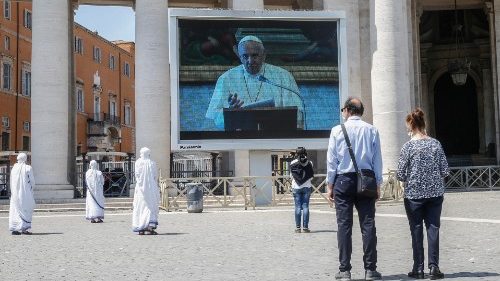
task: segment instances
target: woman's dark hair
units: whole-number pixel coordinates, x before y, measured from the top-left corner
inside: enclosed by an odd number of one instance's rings
[[[406,116],[406,121],[409,125],[411,130],[418,130],[422,131],[424,130],[426,125],[425,126],[424,112],[419,108],[417,108]]]

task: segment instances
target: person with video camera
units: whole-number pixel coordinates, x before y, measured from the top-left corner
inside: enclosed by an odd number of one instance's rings
[[[309,233],[310,231],[308,226],[309,220],[309,202],[312,189],[312,185],[311,181],[314,176],[313,165],[311,161],[307,157],[307,150],[303,147],[298,147],[296,151],[296,159],[293,160],[290,165],[290,169],[292,180],[292,189],[295,205],[295,220],[296,226],[295,233],[302,233],[300,232]],[[301,220],[302,222],[302,230],[301,227]]]

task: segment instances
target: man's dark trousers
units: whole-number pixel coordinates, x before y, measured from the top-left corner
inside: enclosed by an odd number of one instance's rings
[[[427,230],[428,252],[428,263],[429,267],[434,266],[439,267],[439,239],[440,219],[443,201],[443,196],[438,197],[417,199],[409,199],[405,198],[404,202],[407,215],[409,222],[412,240],[413,256],[414,264],[412,269],[420,271],[424,270],[423,222],[424,222]]]
[[[353,214],[353,205],[357,209],[362,236],[364,253],[363,258],[365,270],[376,270],[377,256],[377,249],[376,251],[377,242],[375,222],[375,203],[376,199],[367,197],[357,196],[357,176],[355,172],[337,175],[334,186],[334,190],[336,213],[338,229],[337,233],[339,254],[340,271],[346,271],[351,270],[352,238]]]

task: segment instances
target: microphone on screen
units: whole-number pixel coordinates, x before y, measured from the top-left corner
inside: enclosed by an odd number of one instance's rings
[[[304,101],[300,94],[296,91],[288,87],[274,82],[270,80],[262,75],[259,75],[257,79],[262,82],[269,84],[288,91],[296,95],[300,100],[302,104],[303,108],[303,113],[302,111],[304,125],[304,129],[306,129],[306,110]]]

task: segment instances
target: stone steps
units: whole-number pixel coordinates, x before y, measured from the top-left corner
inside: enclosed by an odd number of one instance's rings
[[[50,202],[45,201],[36,203],[35,212],[54,212],[77,211],[85,211],[85,198],[81,198],[79,199],[68,199],[54,200]],[[132,210],[133,198],[106,198],[105,201],[106,205],[104,210],[109,211]],[[244,207],[244,200],[240,197],[227,196],[227,202],[233,200],[230,204],[231,207]],[[221,203],[216,199],[212,197],[204,198],[204,207],[210,208],[211,207],[221,207]],[[293,205],[294,201],[292,195],[287,195],[276,205],[281,206],[286,206]],[[314,196],[310,200],[310,205],[323,205],[327,203],[322,197]],[[0,200],[0,213],[8,213],[9,209],[9,200]],[[177,208],[184,209],[187,205],[187,200],[184,198],[176,201],[177,205]],[[223,198],[221,198],[220,202],[223,202]]]
[[[85,197],[80,199],[72,199],[52,200],[52,202],[37,202],[35,208],[35,212],[47,212],[70,211],[85,211]],[[105,201],[106,205],[104,209],[113,211],[118,210],[131,210],[132,206],[133,198],[106,198]],[[0,200],[0,213],[4,213],[9,211],[9,200]]]

